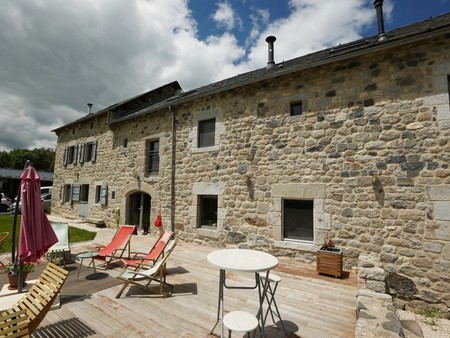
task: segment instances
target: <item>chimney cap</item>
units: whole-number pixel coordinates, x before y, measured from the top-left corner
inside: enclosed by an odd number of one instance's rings
[[[269,43],[272,43],[276,41],[276,37],[274,36],[268,36],[265,41]]]

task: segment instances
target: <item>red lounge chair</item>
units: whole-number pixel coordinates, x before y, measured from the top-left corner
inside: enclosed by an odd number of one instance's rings
[[[173,232],[169,231],[163,231],[149,253],[135,252],[131,259],[127,259],[121,258],[126,267],[138,267],[144,265],[154,265],[159,258],[164,255],[164,251],[170,240],[173,236]]]
[[[122,225],[117,231],[114,236],[110,243],[105,246],[100,248],[98,252],[98,259],[103,259],[106,261],[104,269],[106,270],[113,260],[120,260],[127,249],[128,253],[128,257],[130,257],[130,243],[131,237],[136,230],[136,227],[132,225]]]

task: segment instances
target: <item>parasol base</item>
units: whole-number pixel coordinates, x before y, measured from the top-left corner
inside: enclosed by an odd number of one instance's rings
[[[18,286],[13,286],[9,285],[8,288],[8,290],[17,290],[18,288]],[[24,282],[23,287],[26,287],[27,285],[27,283],[25,283]]]

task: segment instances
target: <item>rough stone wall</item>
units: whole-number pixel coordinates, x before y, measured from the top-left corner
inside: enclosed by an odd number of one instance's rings
[[[426,45],[378,53],[333,65],[320,67],[198,100],[178,111],[177,164],[177,193],[188,198],[177,198],[176,209],[178,234],[183,239],[227,246],[248,246],[312,261],[316,250],[326,238],[334,238],[337,245],[343,248],[346,268],[357,265],[357,258],[361,253],[379,256],[387,272],[397,272],[414,281],[418,289],[414,297],[429,302],[444,302],[450,307],[449,215],[450,171],[448,167],[450,145],[448,141],[450,121],[447,79],[450,70],[448,41],[432,41]],[[312,198],[323,208],[315,211],[315,217],[319,212],[321,225],[315,229],[314,245],[281,240],[281,214],[279,196],[286,198]],[[195,153],[188,139],[196,112],[216,109],[223,116],[224,132],[220,140],[220,151]],[[192,186],[197,181],[224,183],[223,200],[219,199],[219,231],[197,229],[195,199]],[[299,117],[289,117],[289,102],[303,100],[304,114]],[[324,197],[319,192],[326,186]]]
[[[173,108],[176,114],[175,227],[180,239],[219,246],[250,247],[307,261],[315,260],[315,252],[327,238],[333,238],[337,246],[343,248],[345,267],[356,266],[359,254],[378,256],[386,272],[400,274],[412,281],[418,289],[412,298],[432,303],[444,303],[450,308],[450,170],[448,166],[450,154],[450,123],[448,77],[450,73],[449,39],[442,38],[389,51],[382,51],[328,65],[312,67],[306,70],[202,98]],[[121,207],[123,222],[129,194],[135,191],[147,191],[152,197],[152,211],[160,204],[166,227],[170,217],[170,153],[171,141],[169,112],[163,111],[134,119],[109,129],[103,121],[98,126],[99,151],[97,163],[91,167],[66,168],[55,166],[55,185],[61,185],[64,179],[106,181],[115,195],[106,208],[92,205],[89,216],[103,218],[109,226],[113,223],[113,209]],[[314,243],[282,240],[282,198],[314,199]],[[218,195],[218,216],[217,229],[201,229],[197,227],[197,196],[210,193]],[[199,117],[214,116],[217,121],[217,145],[208,150],[198,149],[195,144],[196,126]],[[161,137],[161,171],[158,179],[145,177],[145,140],[156,136]],[[73,134],[61,135],[58,141],[57,164],[63,148],[70,140],[86,138],[84,126]],[[289,103],[300,100],[303,104],[303,115],[289,117]],[[55,199],[57,213],[76,215],[76,206],[59,204]],[[126,151],[121,145],[124,137],[129,139]]]
[[[120,211],[119,224],[125,224],[128,204],[127,197],[136,191],[145,192],[151,196],[151,216],[155,217],[159,210],[168,215],[170,211],[170,166],[171,140],[169,112],[165,111],[152,115],[150,124],[147,118],[137,118],[130,121],[124,126],[120,125],[109,127],[105,115],[95,120],[81,123],[58,135],[58,144],[56,152],[54,189],[55,193],[52,197],[52,213],[68,217],[79,218],[80,202],[63,203],[63,190],[64,184],[82,183],[90,186],[87,218],[104,220],[106,225],[110,227],[115,227],[114,211],[119,207]],[[75,164],[63,165],[64,147],[85,142],[90,137],[94,137],[98,141],[96,163]],[[158,176],[150,176],[146,171],[146,140],[160,140],[160,171]],[[96,185],[106,184],[108,188],[108,201],[107,205],[94,204],[95,189]],[[127,147],[124,147],[124,139],[127,139]],[[89,128],[94,122],[94,128]]]

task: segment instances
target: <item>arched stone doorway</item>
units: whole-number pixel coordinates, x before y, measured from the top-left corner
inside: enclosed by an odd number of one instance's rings
[[[136,225],[139,230],[143,230],[145,234],[148,230],[150,225],[151,195],[141,191],[139,191],[132,194],[128,196],[128,208],[127,213],[126,224],[132,225]]]

